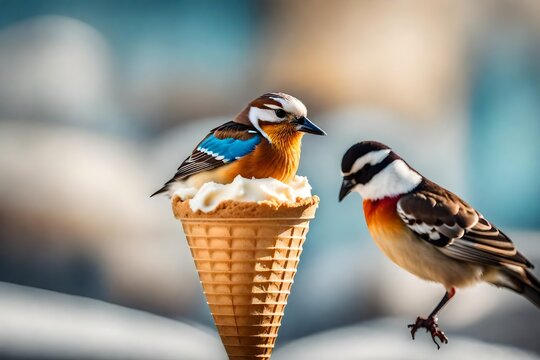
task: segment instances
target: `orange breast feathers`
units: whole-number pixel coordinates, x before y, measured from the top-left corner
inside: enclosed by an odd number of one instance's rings
[[[293,126],[289,124],[272,124],[261,126],[262,130],[267,134],[271,141],[271,143],[263,139],[253,152],[236,161],[227,167],[227,172],[233,177],[239,174],[247,178],[266,178],[271,177],[276,179],[285,183],[289,183],[296,174],[299,164],[301,148],[301,141],[303,133],[297,132]]]
[[[393,197],[374,201],[366,200],[363,201],[363,207],[367,225],[373,237],[374,236],[396,234],[404,230],[404,224],[397,212],[396,207],[399,197]]]

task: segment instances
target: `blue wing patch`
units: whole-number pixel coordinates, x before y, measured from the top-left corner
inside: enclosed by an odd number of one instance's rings
[[[256,147],[262,140],[262,136],[254,129],[246,125],[235,123],[231,121],[216,128],[211,131],[192,153],[178,168],[176,174],[159,190],[152,195],[168,191],[170,186],[177,181],[185,179],[195,174],[206,171],[212,170],[243,157],[254,151]],[[219,138],[213,134],[218,131],[218,135],[224,136],[237,134],[244,139],[237,139],[233,137]],[[247,139],[245,133],[251,134],[251,137]]]
[[[238,159],[252,152],[261,140],[260,136],[256,135],[249,139],[242,140],[231,138],[220,139],[210,134],[197,148],[198,151],[205,153],[213,157],[217,160],[223,161],[225,163]]]

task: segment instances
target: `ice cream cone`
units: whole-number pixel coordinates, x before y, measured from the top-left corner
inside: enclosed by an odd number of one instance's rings
[[[173,209],[176,217],[181,221],[215,325],[230,359],[269,359],[274,346],[302,249],[302,245],[308,232],[309,220],[314,217],[319,199],[315,196],[293,203],[250,202],[226,201],[220,204],[214,211],[207,213],[199,211],[193,212],[189,206],[189,201],[173,200]]]

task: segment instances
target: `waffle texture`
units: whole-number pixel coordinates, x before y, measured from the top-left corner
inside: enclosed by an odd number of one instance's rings
[[[173,200],[174,214],[182,223],[208,304],[221,339],[230,359],[270,359],[287,302],[309,226],[309,220],[313,218],[319,201],[318,197],[314,196],[294,203],[285,203],[263,202],[257,203],[230,201],[223,202],[214,211],[207,213],[191,211],[189,201]]]

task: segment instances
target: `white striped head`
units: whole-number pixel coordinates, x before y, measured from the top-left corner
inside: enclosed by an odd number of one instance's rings
[[[326,135],[326,133],[307,118],[307,109],[301,101],[294,97],[284,93],[277,92],[265,94],[253,100],[241,113],[237,115],[234,121],[255,127],[267,140],[271,141],[269,137],[263,130],[261,126],[264,124],[287,124],[297,131],[319,135]]]
[[[365,141],[356,144],[349,148],[343,157],[341,164],[343,180],[339,196],[340,201],[352,191],[357,191],[365,200],[377,200],[389,197],[398,196],[409,192],[418,186],[421,182],[423,178],[395,153],[387,146],[381,143],[373,141]]]

